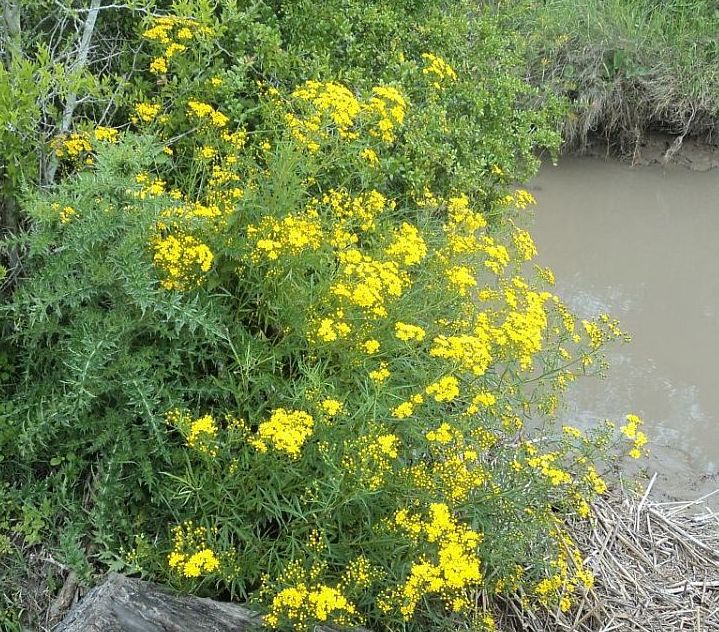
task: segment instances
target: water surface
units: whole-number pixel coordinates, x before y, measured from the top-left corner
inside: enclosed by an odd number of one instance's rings
[[[606,379],[580,379],[568,394],[563,420],[586,426],[599,419],[622,420],[625,413],[634,412],[645,418],[653,454],[648,463],[650,471],[658,470],[663,491],[686,499],[719,487],[719,257],[719,171],[695,172],[680,168],[636,167],[595,159],[577,158],[564,160],[557,166],[545,165],[530,187],[538,201],[533,232],[540,253],[539,262],[553,268],[557,279],[556,291],[582,318],[608,311],[632,336],[632,343],[610,347],[608,357],[612,366]]]

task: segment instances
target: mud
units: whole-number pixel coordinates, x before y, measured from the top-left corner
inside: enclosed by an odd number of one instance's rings
[[[574,158],[597,158],[607,160],[616,159],[631,166],[644,166],[679,167],[693,171],[705,172],[719,167],[719,138],[689,136],[682,138],[675,135],[653,132],[645,136],[633,146],[633,151],[622,153],[615,145],[600,138],[592,138],[587,145],[580,149],[567,150],[564,160],[570,160]]]

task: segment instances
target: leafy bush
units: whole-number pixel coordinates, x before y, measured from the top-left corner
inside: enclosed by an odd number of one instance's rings
[[[531,195],[506,185],[532,165],[536,144],[556,145],[551,112],[516,108],[532,91],[499,67],[461,66],[437,51],[409,48],[374,86],[360,70],[355,86],[321,75],[293,83],[261,81],[228,59],[222,38],[238,37],[251,9],[229,13],[222,26],[175,15],[147,24],[149,75],[160,79],[128,112],[134,132],[102,127],[79,129],[55,144],[66,176],[53,192],[33,195],[25,206],[36,227],[27,237],[26,276],[1,309],[12,369],[2,387],[10,406],[3,414],[1,477],[10,483],[10,531],[61,548],[63,559],[89,578],[91,561],[136,572],[205,594],[250,599],[259,604],[273,627],[305,626],[321,620],[346,625],[365,622],[377,628],[451,626],[468,613],[489,629],[498,599],[521,597],[524,607],[568,607],[592,580],[566,530],[566,520],[588,517],[590,499],[606,487],[595,467],[614,431],[608,426],[586,435],[573,428],[541,440],[530,431],[554,413],[565,385],[594,367],[603,342],[624,336],[609,317],[580,324],[550,291],[552,272],[529,264],[537,251],[524,226]],[[477,15],[486,53],[510,54],[489,20]],[[260,62],[288,73],[294,61],[269,43]],[[639,451],[645,439],[633,418],[624,430]],[[255,22],[250,34],[277,42]]]

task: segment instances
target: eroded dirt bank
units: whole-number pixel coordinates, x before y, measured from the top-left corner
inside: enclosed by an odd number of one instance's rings
[[[673,135],[657,132],[643,136],[641,140],[633,145],[632,151],[620,151],[617,145],[602,138],[594,137],[583,147],[567,147],[564,152],[564,160],[581,157],[588,158],[612,159],[634,166],[646,166],[679,167],[693,171],[707,171],[719,167],[719,138],[688,136],[683,138]]]

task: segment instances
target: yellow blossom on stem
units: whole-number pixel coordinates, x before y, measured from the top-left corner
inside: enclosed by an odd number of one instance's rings
[[[262,452],[267,450],[269,444],[278,451],[286,453],[293,459],[299,458],[303,445],[312,434],[315,420],[307,413],[302,411],[279,408],[272,411],[269,419],[259,424],[256,437],[249,442],[257,449]]]
[[[406,341],[410,341],[415,340],[419,342],[425,339],[426,331],[421,327],[401,322],[397,322],[395,325],[395,335],[399,340]]]

